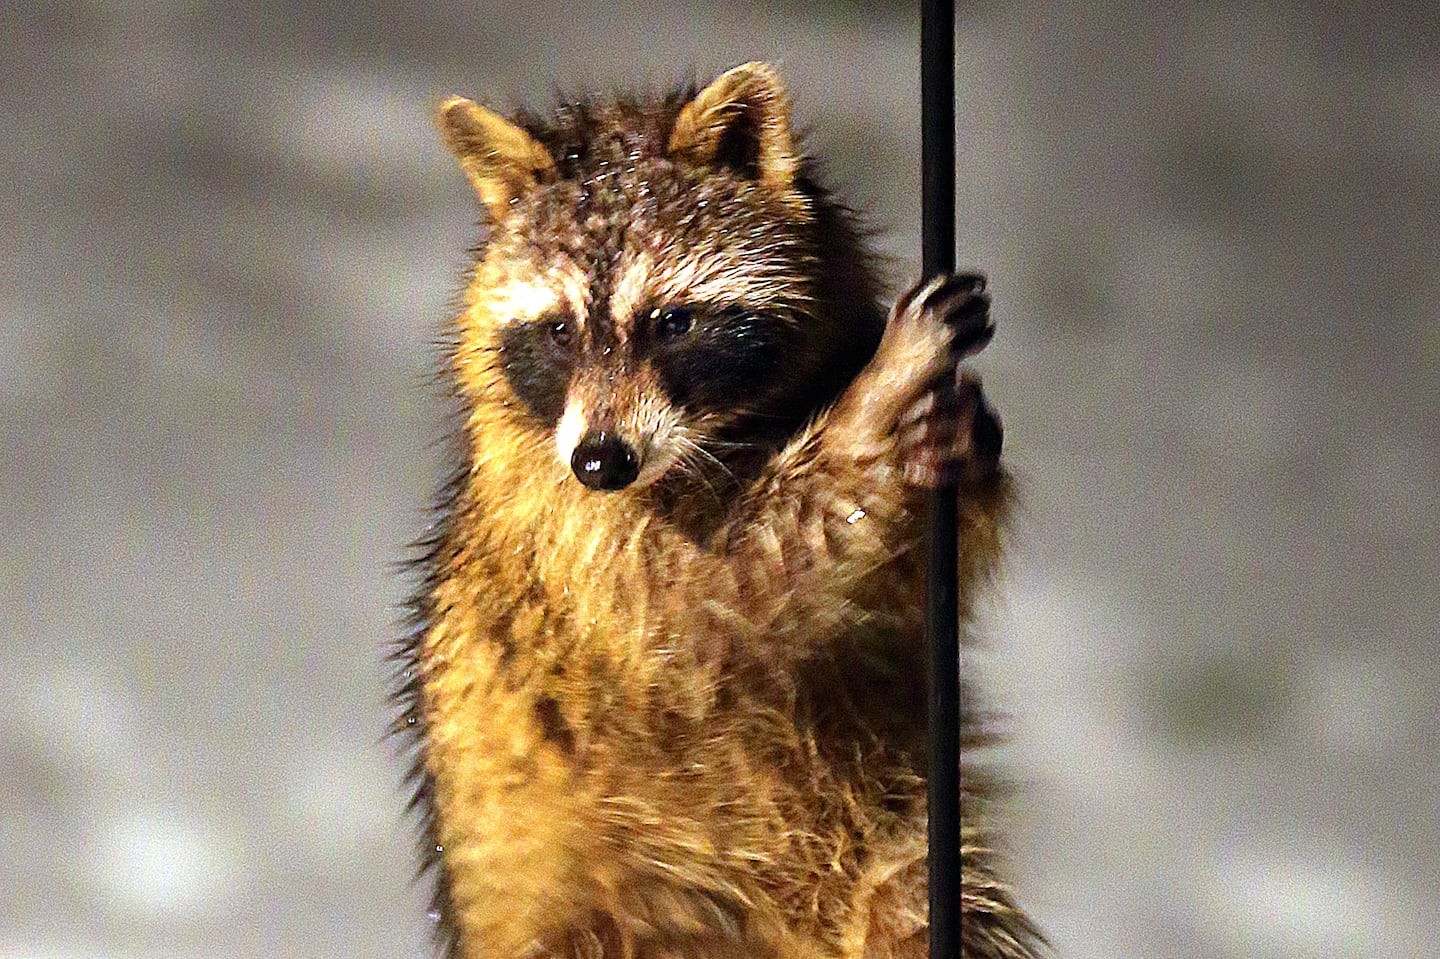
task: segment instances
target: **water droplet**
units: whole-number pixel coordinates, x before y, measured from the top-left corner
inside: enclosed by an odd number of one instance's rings
[[[407,725],[414,725],[417,721],[417,717],[411,715],[406,717],[406,721]]]
[[[433,923],[439,923],[442,917],[441,912],[438,908],[430,908],[426,914],[427,918]]]
[[[444,849],[443,844],[436,844],[435,849],[436,852],[439,853],[443,852]]]

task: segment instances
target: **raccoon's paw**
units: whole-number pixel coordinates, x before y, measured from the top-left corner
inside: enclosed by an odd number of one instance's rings
[[[899,299],[892,309],[881,349],[886,347],[884,340],[891,340],[891,350],[928,346],[937,334],[947,342],[948,351],[945,358],[954,363],[983,349],[993,337],[994,326],[989,314],[990,301],[984,276],[976,273],[941,274],[914,287]],[[942,361],[936,355],[931,362]]]
[[[906,481],[916,486],[934,488],[949,484],[970,484],[991,477],[997,469],[1003,440],[1003,432],[999,418],[985,400],[979,378],[968,370],[942,373],[926,392],[902,414],[898,435],[899,459]]]
[[[994,335],[984,277],[977,274],[945,274],[913,288],[894,305],[875,356],[841,401],[841,409],[856,429],[861,458],[898,450],[906,474],[922,485],[936,485],[961,469],[961,462],[985,444],[975,441],[976,430],[990,430],[981,422],[995,422],[993,414],[979,415],[974,411],[986,409],[976,386],[963,385],[959,370],[960,361],[983,348]]]

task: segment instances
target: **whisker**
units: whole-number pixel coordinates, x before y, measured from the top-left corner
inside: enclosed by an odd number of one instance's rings
[[[697,457],[717,469],[733,482],[736,478],[733,472],[726,464],[707,449],[689,436],[682,432],[677,432],[675,439],[682,452],[682,456],[692,456]]]

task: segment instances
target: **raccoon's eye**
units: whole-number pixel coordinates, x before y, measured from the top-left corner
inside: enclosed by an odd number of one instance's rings
[[[693,314],[688,308],[677,307],[654,311],[654,315],[656,322],[655,330],[661,338],[670,339],[679,338],[689,332],[693,325]]]
[[[549,338],[554,345],[560,348],[565,349],[569,347],[573,341],[574,332],[568,319],[560,318],[543,321]]]

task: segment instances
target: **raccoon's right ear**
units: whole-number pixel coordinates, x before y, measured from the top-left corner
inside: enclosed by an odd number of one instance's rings
[[[767,63],[749,62],[725,72],[686,104],[678,116],[667,149],[671,157],[703,166],[719,166],[783,191],[792,188],[801,161],[794,145],[788,97],[775,69]]]
[[[553,159],[543,146],[524,130],[468,99],[456,96],[443,101],[438,110],[438,123],[447,147],[459,160],[468,178],[496,221],[503,219],[508,213],[512,201],[534,187],[541,177],[555,168]]]

